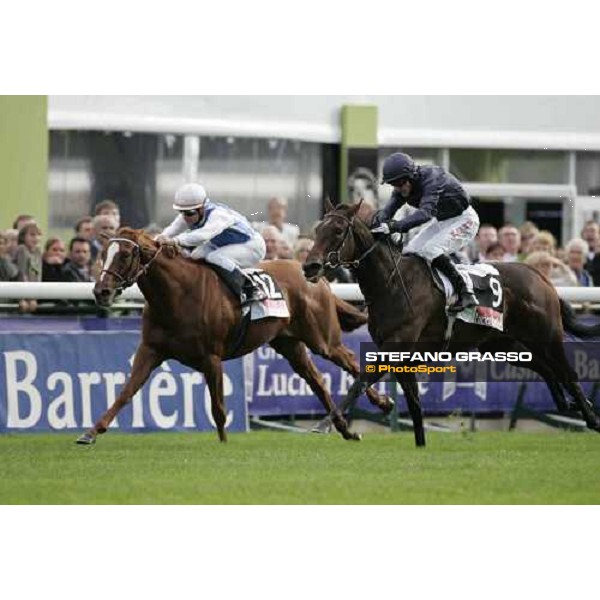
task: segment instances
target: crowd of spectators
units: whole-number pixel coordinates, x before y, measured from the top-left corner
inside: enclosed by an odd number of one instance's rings
[[[57,237],[50,237],[42,244],[43,233],[32,215],[23,214],[16,218],[11,228],[0,232],[0,281],[42,282],[91,282],[96,280],[101,269],[99,258],[102,245],[100,236],[104,234],[111,235],[115,234],[120,225],[120,214],[118,205],[113,200],[105,200],[95,206],[94,216],[83,216],[74,224],[73,233],[68,243]],[[19,301],[19,310],[23,313],[35,312],[37,308],[37,301],[24,299]]]
[[[581,237],[574,237],[561,247],[557,243],[555,236],[549,231],[541,230],[533,223],[528,221],[519,227],[509,223],[497,229],[491,224],[482,224],[472,246],[467,250],[471,262],[523,262],[544,273],[556,287],[585,286],[600,286],[600,225],[595,221],[587,221],[581,232]]]
[[[93,215],[82,216],[74,225],[72,237],[66,242],[58,237],[50,237],[42,244],[43,233],[32,215],[18,215],[10,229],[0,230],[0,281],[90,282],[96,280],[101,270],[100,258],[103,237],[114,235],[120,226],[120,213],[118,205],[114,201],[106,200],[96,205]],[[474,242],[452,258],[459,262],[523,262],[545,274],[555,286],[600,286],[600,225],[595,221],[587,221],[581,232],[581,237],[572,238],[561,248],[551,232],[541,230],[531,221],[519,226],[507,222],[499,228],[489,223],[482,223]],[[265,239],[267,260],[292,259],[304,263],[314,243],[314,225],[311,231],[302,232],[299,226],[287,221],[288,204],[286,198],[276,197],[269,200],[266,206],[267,221],[251,223]],[[376,209],[375,203],[365,199],[357,216],[368,224]],[[349,270],[339,268],[328,277],[331,281],[346,282],[354,281]],[[35,312],[37,305],[36,300],[20,300],[19,305],[20,312]],[[148,227],[148,232],[157,233],[162,229],[154,223]]]
[[[590,221],[585,224],[579,237],[571,239],[562,247],[558,246],[556,238],[551,232],[539,229],[534,223],[527,221],[519,227],[509,222],[498,228],[488,223],[481,224],[475,242],[453,257],[457,262],[523,262],[544,273],[555,286],[600,286],[600,225],[595,221]],[[267,249],[267,259],[284,258],[293,258],[303,263],[312,247],[314,234],[308,233],[302,235],[299,228],[286,222],[287,206],[285,199],[273,198],[268,205],[269,221],[253,224],[263,235]],[[357,216],[369,224],[376,208],[373,202],[364,200]],[[330,276],[330,280],[344,283],[353,281],[352,274],[345,269],[339,269]]]

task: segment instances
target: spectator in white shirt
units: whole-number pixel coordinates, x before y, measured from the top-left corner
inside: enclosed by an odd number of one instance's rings
[[[300,234],[300,230],[298,226],[285,221],[287,214],[288,202],[286,198],[282,197],[272,197],[267,204],[268,218],[268,222],[256,222],[252,223],[253,227],[257,230],[262,233],[265,228],[269,226],[275,227],[283,237],[290,248],[293,247]]]
[[[503,262],[514,262],[518,260],[518,254],[521,243],[520,233],[516,226],[510,224],[506,224],[498,231],[498,240],[503,247],[505,251]]]

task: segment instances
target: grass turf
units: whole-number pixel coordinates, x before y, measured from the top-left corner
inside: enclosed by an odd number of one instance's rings
[[[359,443],[346,442],[335,435],[326,436],[268,432],[232,435],[227,445],[217,443],[214,434],[170,433],[131,435],[109,432],[92,447],[75,446],[73,434],[13,434],[0,436],[0,503],[5,504],[360,504],[600,504],[600,437],[590,433],[521,433],[481,432],[473,434],[428,434],[428,448],[415,449],[412,434],[369,434]]]

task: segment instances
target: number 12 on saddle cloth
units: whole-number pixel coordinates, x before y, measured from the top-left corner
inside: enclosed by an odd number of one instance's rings
[[[248,277],[252,280],[253,284],[265,294],[263,300],[252,302],[251,306],[245,306],[243,312],[245,316],[250,309],[250,317],[252,321],[263,319],[269,317],[277,317],[286,318],[290,317],[289,309],[281,289],[275,280],[267,272],[257,269],[245,269],[244,271]]]

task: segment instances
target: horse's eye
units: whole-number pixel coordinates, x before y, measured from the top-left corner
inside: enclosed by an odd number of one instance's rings
[[[340,235],[343,233],[343,228],[339,227],[336,227],[335,230],[335,234],[339,236]]]

